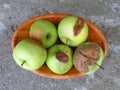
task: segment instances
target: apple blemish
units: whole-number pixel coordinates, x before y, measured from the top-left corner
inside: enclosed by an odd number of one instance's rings
[[[80,18],[79,17],[75,25],[73,31],[74,29],[74,34],[75,36],[79,35],[80,32],[83,27],[84,23],[84,20]]]
[[[73,56],[72,58],[73,54],[72,49],[66,45],[62,44],[57,44],[53,46],[48,49],[48,55],[46,61],[46,63],[49,69],[53,72],[57,74],[63,74],[67,72],[72,68],[73,64]]]
[[[102,66],[100,66],[103,59],[103,52],[101,48],[96,44],[91,42],[87,42],[87,43],[82,44],[75,50],[73,58],[74,65],[77,70],[83,73],[88,73],[89,71],[89,74],[93,73],[99,68],[97,67],[104,69]],[[92,68],[91,70],[91,67],[94,67],[94,69]]]
[[[86,20],[82,20],[82,19],[75,16],[69,16],[60,21],[60,22],[58,26],[58,33],[59,37],[62,42],[63,43],[67,45],[68,46],[75,47],[79,46],[79,45],[87,40],[88,34],[88,26],[85,21]]]
[[[67,55],[63,52],[58,52],[56,55],[56,57],[60,62],[67,63],[69,59]]]

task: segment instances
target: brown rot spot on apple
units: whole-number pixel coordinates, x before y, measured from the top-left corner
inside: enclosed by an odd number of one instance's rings
[[[56,55],[56,57],[60,62],[67,63],[69,58],[68,59],[68,55],[67,55],[63,52],[58,52]]]
[[[74,34],[75,36],[79,35],[80,32],[83,27],[85,21],[83,19],[79,18],[77,19],[79,20],[77,20],[73,30],[74,30]]]
[[[100,49],[97,44],[84,44],[86,45],[82,45],[75,50],[74,57],[74,62],[76,69],[77,69],[82,72],[85,73],[89,71],[89,66],[91,66],[95,64],[101,68],[104,69],[104,68],[97,64],[96,61],[99,59],[100,55]]]

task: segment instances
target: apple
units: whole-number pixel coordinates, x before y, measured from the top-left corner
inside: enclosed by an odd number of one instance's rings
[[[38,20],[36,21],[31,25],[29,34],[31,38],[38,40],[42,43],[45,48],[49,48],[50,47],[54,44],[56,43],[58,35],[57,36],[57,31],[55,25],[54,25],[50,22],[46,20]]]
[[[58,34],[61,41],[65,44],[72,47],[76,47],[82,43],[85,42],[88,36],[88,26],[85,21],[85,20],[82,19],[75,16],[69,16],[67,17],[60,21],[60,22],[58,26]]]
[[[103,61],[104,57],[104,53],[101,47],[97,44],[93,42],[88,42],[84,43],[78,46],[74,53],[73,58],[73,62],[76,69],[80,72],[87,74],[92,74],[94,73],[100,68],[104,69],[101,65]]]
[[[47,56],[47,52],[45,48],[38,42],[36,40],[30,39],[25,39],[21,41],[15,46],[15,47],[13,51],[13,57],[16,63],[21,67],[27,70],[34,70],[38,69],[43,65],[45,61]]]
[[[67,46],[62,44],[57,44],[55,45],[50,48],[49,47],[48,54],[47,58],[46,63],[49,69],[53,72],[57,74],[63,74],[67,72],[72,68],[73,64],[73,60],[72,55],[73,53],[70,47]]]

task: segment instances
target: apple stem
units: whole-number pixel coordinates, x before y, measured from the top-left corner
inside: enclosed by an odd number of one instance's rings
[[[46,37],[47,39],[50,38],[50,33],[48,33]]]
[[[95,64],[101,68],[103,70],[105,69],[103,67],[96,63]]]
[[[68,44],[69,40],[68,38],[66,41],[66,44]]]
[[[23,65],[26,61],[23,61],[21,65],[22,67]]]
[[[66,41],[66,45],[68,42],[68,38]]]
[[[57,44],[56,47],[57,53],[59,53],[59,51],[60,53],[59,48]]]

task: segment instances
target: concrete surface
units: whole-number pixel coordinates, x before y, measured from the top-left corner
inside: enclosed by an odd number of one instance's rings
[[[0,0],[0,90],[120,90],[120,0]],[[28,19],[34,16],[41,15],[39,14],[44,14],[46,13],[67,13],[83,17],[83,18],[87,19],[92,22],[96,25],[102,30],[106,37],[108,42],[109,50],[108,55],[105,61],[102,65],[105,69],[106,70],[98,70],[95,74],[82,77],[74,79],[60,80],[50,79],[38,76],[28,71],[24,70],[17,66],[12,57],[12,53],[10,43],[11,45],[11,39],[12,35],[16,28],[18,26],[23,22]]]

